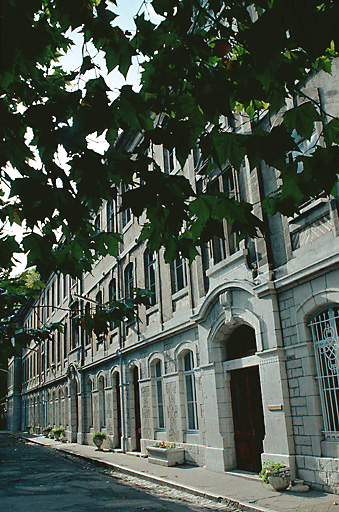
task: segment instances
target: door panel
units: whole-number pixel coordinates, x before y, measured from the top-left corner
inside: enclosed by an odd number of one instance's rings
[[[261,468],[261,462],[262,444],[264,436],[264,423],[258,366],[252,367],[231,371],[231,388],[234,428],[235,444],[238,468],[247,471],[258,472]]]

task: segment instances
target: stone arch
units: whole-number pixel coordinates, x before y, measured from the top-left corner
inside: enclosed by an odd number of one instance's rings
[[[153,351],[149,356],[147,360],[147,368],[148,378],[151,378],[152,374],[152,370],[151,369],[155,362],[159,360],[162,362],[163,372],[165,372],[165,358],[164,354],[158,351]]]
[[[327,289],[324,288],[308,297],[296,308],[296,320],[298,337],[299,343],[306,341],[310,342],[312,339],[311,331],[309,327],[309,322],[316,313],[316,312],[336,304],[339,305],[339,289],[335,288]]]
[[[200,364],[197,344],[194,342],[188,341],[190,342],[184,342],[180,343],[175,347],[174,352],[174,358],[175,370],[177,373],[180,368],[180,362],[183,356],[189,351],[191,351],[193,355],[193,362],[194,368],[197,368]]]

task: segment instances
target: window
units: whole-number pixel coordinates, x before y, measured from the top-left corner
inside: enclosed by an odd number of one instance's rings
[[[78,317],[78,303],[76,303],[72,305],[71,310],[71,349],[73,349],[78,346],[79,342],[79,338]]]
[[[52,312],[53,314],[55,307],[55,282],[52,283],[51,292],[51,298]]]
[[[238,249],[236,241],[236,233],[232,233],[232,224],[224,220],[222,228],[222,233],[219,237],[215,237],[211,242],[211,249],[213,264],[216,264],[225,259],[226,257],[235,253]],[[212,192],[222,192],[228,195],[229,199],[239,199],[239,190],[236,170],[235,172],[233,168],[228,167],[223,173],[215,177],[208,185],[208,189]]]
[[[132,298],[133,296],[134,281],[133,276],[133,264],[129,263],[125,269],[124,273],[125,289],[125,298]]]
[[[145,281],[145,285],[146,289],[152,292],[152,296],[150,298],[150,305],[154,305],[157,301],[156,292],[156,264],[155,253],[150,251],[146,250],[144,254]]]
[[[183,365],[184,377],[185,389],[186,407],[187,429],[190,430],[198,430],[197,411],[197,404],[196,397],[195,380],[193,368],[193,356],[191,351],[186,353],[183,359]]]
[[[67,296],[67,281],[68,283],[67,275],[63,275],[63,295],[65,299]]]
[[[99,233],[101,228],[100,215],[101,214],[98,214],[95,219],[94,225],[96,233]]]
[[[102,304],[103,302],[102,297],[102,293],[100,290],[96,295],[96,313],[102,310]],[[97,336],[97,342],[99,343],[103,341],[104,339],[104,335],[102,334],[98,335]]]
[[[157,412],[158,428],[163,430],[165,426],[164,423],[164,412],[163,391],[162,374],[161,361],[157,361],[154,368],[155,374],[156,401],[157,405]]]
[[[61,284],[60,279],[60,275],[57,275],[56,280],[56,302],[57,306],[60,305],[60,286]]]
[[[314,317],[310,324],[315,350],[315,354],[317,373],[317,378],[319,383],[321,403],[324,423],[324,432],[325,438],[333,439],[339,439],[339,307],[329,308]]]
[[[105,393],[105,386],[104,377],[100,377],[99,380],[99,400],[100,424],[100,428],[105,427],[106,423],[106,414]]]
[[[88,379],[86,388],[87,396],[87,424],[88,428],[93,427],[93,384],[91,379]]]
[[[86,322],[88,317],[90,316],[91,312],[90,304],[88,302],[85,307],[85,322]],[[86,347],[87,346],[91,343],[91,335],[86,331],[84,331],[85,343]]]
[[[116,280],[114,279],[112,279],[109,284],[109,298],[110,308],[112,307],[112,303],[116,301],[117,300],[116,293]],[[110,329],[113,330],[114,328],[115,327],[114,322],[110,322]]]
[[[107,231],[110,232],[115,232],[117,231],[116,226],[116,203],[114,199],[111,199],[113,200],[107,202]]]
[[[57,362],[60,362],[61,360],[61,333],[58,331],[57,330],[56,337],[56,358]]]
[[[187,283],[186,264],[184,258],[178,257],[170,264],[171,274],[172,294],[173,294],[186,287]]]
[[[122,228],[123,228],[130,222],[131,218],[131,213],[132,213],[130,208],[125,208],[127,209],[121,210],[121,218]],[[125,184],[124,183],[122,192],[123,194],[125,193],[129,190],[129,186]]]
[[[55,363],[55,337],[56,336],[52,335],[51,342],[51,364]]]
[[[67,340],[68,332],[68,327],[66,322],[64,325],[63,342],[63,347],[64,359],[66,359],[68,354]]]
[[[168,174],[174,171],[176,166],[175,148],[174,148],[170,150],[164,148],[164,171]]]

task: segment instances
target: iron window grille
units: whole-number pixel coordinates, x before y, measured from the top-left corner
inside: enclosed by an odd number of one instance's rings
[[[338,358],[339,346],[339,307],[331,307],[315,316],[310,323],[315,350],[315,356],[317,372],[317,379],[319,383],[320,395],[324,425],[324,432],[325,438],[334,439],[339,439],[339,362]]]

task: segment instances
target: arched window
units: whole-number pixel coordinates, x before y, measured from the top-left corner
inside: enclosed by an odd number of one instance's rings
[[[315,355],[323,417],[324,425],[324,433],[326,438],[339,438],[339,307],[331,307],[315,316],[310,323],[315,350]]]
[[[187,430],[198,430],[197,406],[196,393],[195,378],[193,368],[193,355],[191,351],[188,351],[183,358],[183,367],[185,390],[186,411],[187,425]]]
[[[105,393],[105,386],[104,377],[100,377],[99,380],[99,397],[100,417],[100,428],[105,427],[106,425],[106,414]]]
[[[144,254],[145,281],[145,285],[146,289],[152,292],[152,296],[150,298],[150,305],[154,305],[157,301],[156,292],[156,264],[155,253],[150,251],[146,250]]]
[[[163,386],[162,369],[161,362],[159,359],[154,366],[155,383],[156,395],[157,413],[158,427],[160,429],[164,429],[165,425],[164,420],[164,411],[163,390]]]
[[[88,429],[93,426],[93,384],[91,379],[89,378],[87,381],[86,391],[87,397],[86,404],[87,402],[87,425]]]

